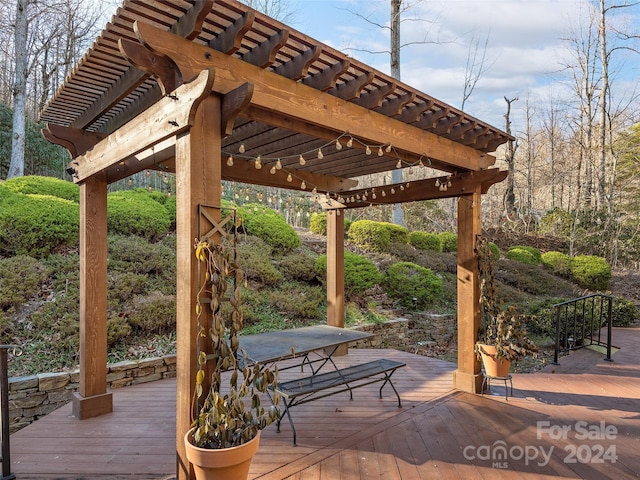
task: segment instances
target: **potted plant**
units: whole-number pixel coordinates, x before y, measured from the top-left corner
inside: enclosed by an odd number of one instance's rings
[[[195,245],[195,253],[200,266],[201,280],[196,311],[198,319],[199,362],[192,408],[192,427],[185,436],[186,456],[193,466],[197,479],[247,479],[252,456],[257,452],[261,429],[280,417],[276,407],[277,397],[273,397],[274,405],[266,409],[261,405],[260,393],[266,392],[269,385],[275,385],[277,374],[259,364],[248,365],[244,362],[239,346],[238,334],[243,326],[243,318],[240,306],[240,285],[244,275],[235,260],[235,249],[226,249],[223,245],[200,241]],[[205,317],[211,318],[211,327],[202,326]],[[206,376],[210,375],[210,386],[205,393]],[[231,282],[233,291],[226,295]],[[223,373],[228,380],[223,387]],[[205,309],[210,309],[211,315],[205,315]],[[231,308],[222,308],[227,301]]]
[[[508,375],[511,362],[522,358],[527,355],[537,355],[538,349],[527,335],[525,323],[525,315],[518,312],[517,305],[512,305],[506,308],[502,308],[497,299],[494,270],[494,258],[487,240],[480,237],[476,243],[476,252],[478,260],[480,284],[480,302],[482,323],[475,349],[477,356],[482,359],[486,375],[503,378]]]

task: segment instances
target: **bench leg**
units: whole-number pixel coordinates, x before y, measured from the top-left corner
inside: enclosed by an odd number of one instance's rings
[[[290,408],[291,402],[287,402],[286,400],[284,401],[285,405],[285,413],[281,414],[277,421],[277,433],[280,433],[280,423],[283,415],[286,413],[288,419],[293,433],[293,446],[297,446],[297,442],[296,441],[297,439],[295,427],[290,413]]]
[[[381,386],[379,390],[379,398],[382,398],[382,390],[384,386],[388,383],[392,388],[398,400],[398,407],[401,408],[401,400],[399,395],[395,387],[392,382],[390,377],[394,372],[396,370],[393,370],[389,373],[385,373],[384,381]]]

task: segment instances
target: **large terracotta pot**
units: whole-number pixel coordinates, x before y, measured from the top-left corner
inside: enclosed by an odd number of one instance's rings
[[[493,377],[506,377],[509,373],[511,361],[503,357],[497,358],[496,347],[491,345],[480,344],[479,347],[485,371],[486,375]]]
[[[222,449],[205,449],[194,446],[191,442],[191,437],[193,430],[189,430],[185,435],[186,456],[188,460],[193,466],[197,480],[246,480],[248,476],[250,465],[253,457],[258,450],[260,437],[260,432],[250,441],[240,446]]]

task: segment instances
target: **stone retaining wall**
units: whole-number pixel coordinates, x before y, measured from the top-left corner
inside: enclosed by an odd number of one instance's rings
[[[49,373],[20,377],[13,377],[9,379],[9,410],[10,432],[16,431],[69,402],[72,398],[72,394],[79,386],[79,370],[69,372]],[[108,388],[113,389],[176,376],[176,355],[171,356],[151,358],[135,361],[125,361],[109,365],[107,369],[107,378]]]
[[[69,402],[79,386],[79,370],[70,372],[56,373],[46,373],[22,377],[9,378],[9,412],[11,433],[16,431]],[[421,330],[433,339],[453,336],[455,329],[455,316],[425,316],[418,319],[408,319],[400,318],[382,323],[357,326],[355,329],[373,333],[372,337],[356,342],[351,346],[357,348],[387,348],[388,343],[385,339],[393,339],[392,347],[410,342],[410,337],[417,330]],[[114,389],[176,376],[176,355],[132,361],[125,361],[109,365],[107,371],[108,389]]]

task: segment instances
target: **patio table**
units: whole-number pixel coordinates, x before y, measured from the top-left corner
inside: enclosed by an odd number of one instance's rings
[[[240,348],[244,353],[246,359],[252,363],[268,364],[291,358],[301,358],[300,366],[309,365],[314,375],[329,361],[337,369],[332,358],[340,346],[373,336],[370,333],[325,325],[318,325],[243,336],[239,336]],[[313,364],[319,362],[320,366],[315,368]],[[309,358],[312,353],[315,358]]]

